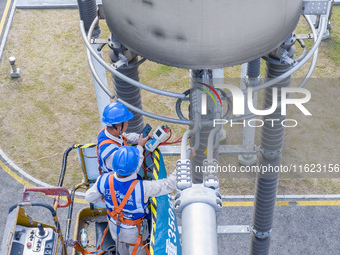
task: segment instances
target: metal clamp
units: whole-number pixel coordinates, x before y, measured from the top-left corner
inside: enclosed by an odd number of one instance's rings
[[[176,165],[176,175],[177,183],[176,185],[178,190],[183,190],[192,186],[191,173],[191,161],[188,159],[178,159]]]
[[[203,162],[203,179],[204,187],[215,189],[217,189],[219,188],[218,169],[218,161],[215,159],[205,159]]]
[[[257,238],[261,239],[265,239],[265,238],[269,237],[270,234],[272,230],[271,228],[270,230],[266,232],[263,232],[257,231],[252,225],[251,230]]]
[[[251,78],[247,75],[245,76],[244,77],[244,83],[246,87],[252,87],[262,84],[263,80],[262,76],[260,74],[259,76],[255,78]]]
[[[282,153],[282,149],[276,150],[278,151],[265,151],[261,146],[260,148],[260,153],[264,156],[269,159],[273,159],[280,155]]]
[[[223,208],[221,195],[218,191],[205,187],[201,184],[193,184],[193,187],[178,192],[175,197],[174,208],[176,213],[180,214],[185,207],[191,204],[196,203],[200,203],[207,204],[211,206],[215,209],[216,212],[220,212]]]

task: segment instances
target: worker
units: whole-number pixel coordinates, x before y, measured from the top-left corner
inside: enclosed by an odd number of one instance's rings
[[[113,157],[113,165],[114,173],[106,173],[100,176],[95,183],[86,193],[85,198],[88,202],[93,203],[99,202],[104,198],[106,206],[108,211],[109,227],[111,235],[116,243],[116,247],[120,255],[127,255],[132,254],[143,255],[147,253],[145,241],[147,239],[149,231],[148,230],[147,218],[149,214],[148,209],[148,202],[150,197],[155,197],[170,193],[176,188],[176,175],[175,170],[167,179],[155,180],[143,180],[137,175],[140,158],[141,157],[138,148],[131,146],[122,146],[116,152]]]
[[[132,144],[136,145],[137,143],[137,148],[142,156],[143,151],[143,147],[151,136],[146,136],[144,139],[142,135],[135,133],[125,133],[127,129],[128,125],[128,121],[133,118],[133,113],[128,110],[126,106],[119,102],[109,104],[105,107],[103,113],[102,122],[106,124],[106,127],[101,130],[98,135],[97,144],[97,154],[99,166],[99,170],[100,174],[112,171],[112,162],[113,156],[117,149],[123,145]],[[139,169],[142,163],[142,157],[140,157],[141,159],[138,169]]]

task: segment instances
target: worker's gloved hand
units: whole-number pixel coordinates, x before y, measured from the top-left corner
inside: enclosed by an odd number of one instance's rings
[[[186,150],[191,150],[190,160],[192,160],[196,155],[196,150],[192,147],[190,147]]]
[[[143,139],[143,135],[141,134],[138,141],[138,145],[139,145],[143,147],[146,143],[151,137],[150,135],[149,137],[149,135],[144,138]]]

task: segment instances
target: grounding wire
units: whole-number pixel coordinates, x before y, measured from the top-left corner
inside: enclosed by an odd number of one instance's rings
[[[303,88],[306,84],[311,76],[315,68],[318,56],[318,48],[317,48],[314,54],[312,62],[309,70],[304,79],[300,84],[298,87],[301,88]],[[309,16],[305,16],[304,14],[304,16],[310,27],[312,31],[314,36],[313,37],[314,43],[316,43],[316,33],[317,33],[315,28]],[[321,36],[323,35],[319,34],[320,37],[323,37]],[[319,31],[323,31],[325,30],[321,30]]]
[[[91,55],[89,50],[87,48],[86,53],[87,57],[89,66],[93,76],[103,90],[110,98],[114,99],[115,96],[114,95],[107,87],[103,81],[102,83],[102,81],[97,73],[95,68],[94,67]],[[88,39],[89,41],[93,33],[95,27],[98,23],[98,15],[91,24],[91,25],[88,32]],[[97,54],[95,55],[99,55],[98,49],[97,50]]]

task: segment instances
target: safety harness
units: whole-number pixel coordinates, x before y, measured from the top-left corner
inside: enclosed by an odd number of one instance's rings
[[[98,149],[103,145],[105,144],[112,143],[110,144],[115,144],[119,146],[123,146],[121,144],[115,141],[108,138],[109,139],[107,139],[103,141],[99,144]],[[126,137],[122,135],[123,141],[124,146],[128,145],[127,140],[127,138]]]
[[[145,251],[149,255],[149,251],[145,241],[143,243],[142,238],[141,227],[144,217],[145,219],[145,214],[144,216],[140,218],[135,220],[131,220],[124,218],[124,216],[123,209],[131,195],[136,185],[136,184],[140,181],[136,180],[133,181],[124,197],[124,198],[120,205],[118,205],[114,187],[114,176],[113,174],[109,176],[109,186],[114,208],[112,211],[107,210],[109,216],[116,220],[117,230],[117,239],[120,232],[120,223],[135,226],[137,226],[138,230],[138,236],[135,244],[131,244],[129,245],[134,246],[134,248],[131,254],[131,255],[135,255],[137,252],[139,246],[144,246]]]
[[[101,166],[100,167],[99,158],[99,150],[102,145],[109,144],[114,144],[119,146],[120,147],[123,145],[115,141],[108,138],[99,143],[99,144],[96,149],[97,159],[99,167],[98,169],[101,176],[103,174],[103,170]],[[128,145],[127,140],[127,138],[125,136],[121,135],[121,136],[123,139],[123,144],[124,146]],[[102,128],[98,134],[99,137],[99,134],[106,128]],[[104,162],[103,162],[104,164],[106,163]]]

